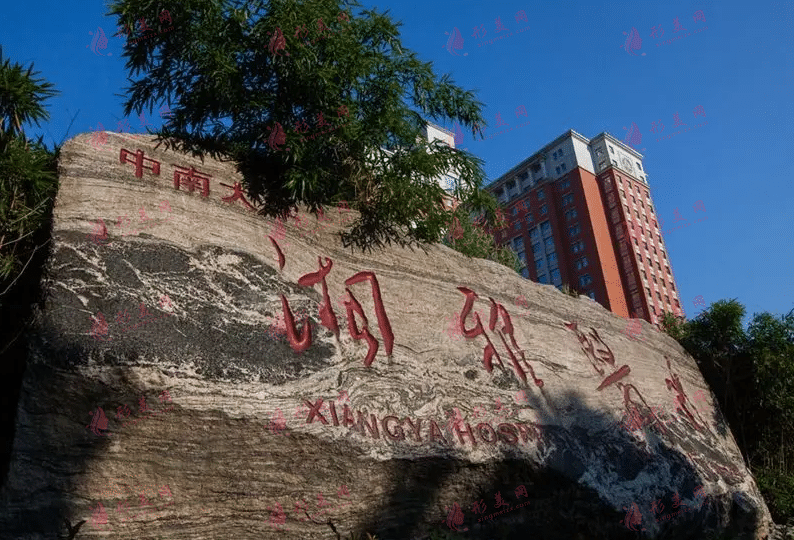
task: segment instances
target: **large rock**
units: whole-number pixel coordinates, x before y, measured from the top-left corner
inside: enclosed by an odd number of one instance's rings
[[[37,320],[19,403],[13,454],[0,523],[5,538],[50,538],[66,533],[64,518],[73,524],[86,519],[75,538],[184,539],[334,538],[368,530],[380,539],[426,538],[433,532],[460,530],[460,538],[577,538],[704,538],[704,533],[728,531],[732,538],[764,539],[771,525],[768,510],[696,365],[673,340],[641,321],[636,328],[585,297],[577,299],[524,279],[494,262],[469,259],[441,245],[415,250],[394,247],[367,255],[343,249],[336,235],[348,214],[335,210],[321,223],[309,213],[281,228],[230,197],[240,179],[232,164],[186,157],[124,134],[111,134],[104,150],[92,148],[90,135],[80,135],[63,146],[46,307]],[[284,337],[284,304],[297,314],[299,335]],[[635,412],[646,421],[631,432],[622,423]]]

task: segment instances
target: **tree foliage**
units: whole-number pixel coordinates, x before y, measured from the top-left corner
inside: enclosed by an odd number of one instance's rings
[[[498,262],[516,271],[517,273],[521,271],[521,263],[516,253],[510,248],[497,245],[492,234],[482,227],[482,219],[472,220],[467,205],[461,205],[456,208],[453,214],[451,229],[444,238],[443,243],[470,257],[484,258]],[[502,214],[498,211],[495,217],[495,226],[500,227],[506,223]]]
[[[438,78],[430,65],[400,44],[398,26],[387,15],[361,8],[355,1],[340,0],[184,0],[172,11],[173,29],[152,39],[126,43],[124,53],[131,76],[125,115],[166,103],[174,115],[159,134],[163,143],[178,150],[236,162],[248,193],[262,215],[285,217],[301,204],[313,211],[346,199],[361,215],[342,236],[344,244],[366,249],[395,241],[401,245],[439,241],[452,223],[452,214],[441,206],[444,191],[436,179],[452,170],[461,178],[453,193],[467,211],[483,212],[494,222],[497,202],[480,188],[485,180],[481,160],[470,154],[421,137],[428,118],[440,123],[455,121],[481,136],[485,122],[473,93],[457,87],[447,75]],[[140,18],[156,20],[164,6],[149,0],[121,0],[111,4],[109,14],[117,16],[120,24],[133,24]]]
[[[26,70],[19,64],[4,58],[0,47],[0,296],[5,294],[27,265],[38,247],[34,245],[33,236],[45,222],[57,189],[57,182],[55,154],[44,147],[41,138],[37,141],[28,141],[23,129],[26,124],[37,124],[50,118],[42,102],[56,94],[52,84],[34,76],[32,63]]]
[[[695,358],[706,380],[714,391],[720,406],[733,432],[737,436],[740,449],[751,467],[774,518],[779,522],[794,515],[794,311],[778,318],[768,313],[755,314],[746,331],[740,324],[746,310],[736,299],[716,302],[695,319],[688,322],[666,313],[662,321],[663,329],[673,337]]]

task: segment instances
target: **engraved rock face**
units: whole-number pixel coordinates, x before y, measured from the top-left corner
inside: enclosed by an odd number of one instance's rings
[[[105,150],[96,150],[85,133],[63,145],[60,188],[55,207],[47,302],[29,336],[30,352],[19,401],[13,455],[0,509],[0,529],[14,538],[50,538],[68,533],[63,524],[86,520],[77,537],[200,539],[235,538],[336,538],[327,520],[345,537],[367,531],[381,538],[424,538],[441,530],[476,538],[593,538],[702,538],[718,526],[739,538],[761,539],[771,530],[768,510],[696,365],[673,340],[644,322],[628,336],[625,321],[586,298],[574,299],[549,286],[534,283],[493,262],[468,258],[439,244],[425,251],[392,246],[369,254],[350,253],[335,235],[354,213],[345,208],[327,208],[321,218],[304,212],[282,223],[256,215],[240,186],[242,179],[232,164],[197,159],[155,146],[152,138],[109,133]]]

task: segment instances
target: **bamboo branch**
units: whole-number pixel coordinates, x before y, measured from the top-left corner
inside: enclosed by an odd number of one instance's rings
[[[37,246],[34,250],[29,259],[25,265],[22,270],[12,282],[0,295],[1,297],[8,292],[8,291],[14,284],[24,272],[30,262],[38,249],[44,246],[52,240],[50,239],[40,246]]]

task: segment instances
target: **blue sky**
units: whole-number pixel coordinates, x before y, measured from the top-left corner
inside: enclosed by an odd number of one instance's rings
[[[477,93],[489,125],[485,135],[496,133],[497,113],[510,127],[527,124],[484,141],[473,141],[469,132],[460,145],[482,158],[491,181],[570,128],[591,138],[605,130],[622,141],[633,122],[639,128],[646,169],[684,308],[690,318],[702,309],[692,304],[698,295],[707,303],[737,297],[751,312],[785,313],[794,308],[794,241],[794,189],[791,154],[794,113],[793,4],[764,0],[750,5],[733,0],[717,2],[558,2],[441,0],[429,2],[367,0],[362,5],[385,10],[402,23],[402,42],[424,60],[433,61],[437,74],[450,73],[455,83]],[[30,63],[62,93],[48,102],[51,121],[31,134],[43,134],[47,143],[62,141],[74,116],[70,137],[99,127],[118,132],[123,100],[119,95],[127,84],[120,37],[111,37],[116,27],[101,0],[68,3],[32,0],[4,6],[4,30],[1,42],[5,56],[26,66]],[[106,49],[93,53],[92,38],[100,26],[109,40]],[[143,132],[138,116],[131,115],[124,131]],[[640,49],[624,46],[635,29],[642,42]],[[457,31],[464,42],[448,51],[448,38]],[[143,115],[154,127],[162,123],[158,110]],[[169,9],[175,26],[179,24],[179,1]],[[676,230],[675,210],[691,225]],[[682,129],[676,121],[692,126],[707,124],[657,141]],[[693,212],[696,201],[702,201],[705,211]],[[516,108],[523,106],[527,116],[516,116]],[[522,9],[527,21],[515,19]],[[699,106],[705,116],[693,116]],[[157,28],[160,21],[146,21]]]

